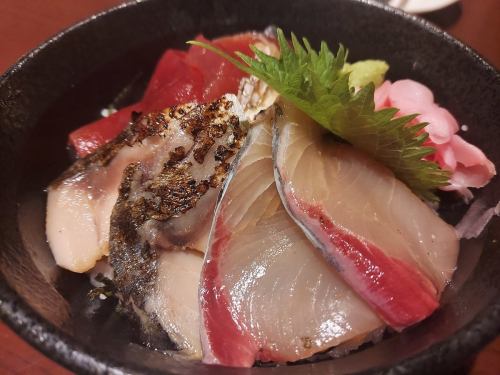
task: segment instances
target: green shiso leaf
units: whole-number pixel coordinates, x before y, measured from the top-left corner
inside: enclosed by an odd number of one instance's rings
[[[388,67],[384,61],[367,61],[346,65],[347,51],[341,44],[336,54],[332,53],[325,41],[321,42],[319,51],[314,50],[307,39],[303,38],[301,43],[292,32],[290,44],[281,29],[277,29],[277,38],[280,51],[280,58],[272,57],[252,46],[255,58],[237,52],[238,59],[211,45],[193,40],[187,43],[208,49],[227,59],[241,70],[264,81],[289,101],[325,128],[385,165],[416,194],[425,200],[438,201],[434,190],[448,184],[449,172],[440,168],[438,164],[422,159],[434,153],[436,149],[423,145],[429,136],[423,130],[426,124],[410,124],[417,115],[396,117],[397,109],[392,108],[374,111],[374,93],[375,85],[380,83]],[[357,93],[353,86],[359,88]]]

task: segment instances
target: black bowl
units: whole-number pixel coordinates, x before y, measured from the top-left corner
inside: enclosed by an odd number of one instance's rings
[[[89,302],[86,295],[90,287],[85,276],[72,274],[56,267],[47,245],[44,232],[45,186],[71,162],[65,148],[67,132],[99,116],[99,110],[114,101],[118,105],[124,105],[138,98],[160,52],[167,47],[184,48],[184,42],[201,32],[209,37],[278,24],[288,31],[307,36],[316,44],[323,38],[333,45],[340,41],[350,48],[351,59],[381,58],[390,62],[390,79],[409,77],[423,82],[434,90],[437,100],[471,128],[464,137],[481,148],[499,166],[500,154],[497,143],[500,138],[500,75],[470,49],[426,22],[393,9],[365,1],[325,0],[276,1],[194,0],[152,0],[124,5],[99,15],[61,33],[25,57],[0,79],[0,172],[3,182],[0,188],[0,237],[0,315],[14,330],[47,355],[79,373],[111,373],[126,372],[182,374],[261,373],[300,374],[376,372],[405,373],[445,373],[458,368],[500,331],[500,220],[494,219],[482,238],[462,242],[458,269],[451,287],[447,290],[443,305],[432,317],[415,327],[343,358],[315,363],[284,367],[241,370],[205,366],[176,360],[140,345],[135,325],[114,312],[114,301]],[[443,206],[442,215],[454,224],[466,209],[465,205],[449,198]],[[499,200],[500,184],[498,178],[477,194],[491,203]]]

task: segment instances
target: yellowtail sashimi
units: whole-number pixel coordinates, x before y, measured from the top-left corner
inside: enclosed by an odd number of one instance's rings
[[[379,315],[386,323],[399,330],[418,322],[430,315],[438,306],[440,293],[451,278],[456,266],[459,243],[454,229],[446,223],[431,209],[415,195],[386,168],[348,145],[336,142],[325,130],[290,105],[283,103],[275,125],[273,145],[276,179],[282,200],[291,215],[328,260],[337,268],[344,279]]]
[[[376,315],[341,278],[333,268],[327,263],[285,211],[275,186],[272,160],[271,133],[271,120],[267,117],[249,131],[246,142],[226,182],[222,197],[217,210],[208,250],[202,272],[200,289],[203,357],[205,363],[237,367],[251,367],[256,360],[284,362],[300,360],[343,343],[350,348],[357,346],[369,339],[369,334],[383,327],[383,322]]]

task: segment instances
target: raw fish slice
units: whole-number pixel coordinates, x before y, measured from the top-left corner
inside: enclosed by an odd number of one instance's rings
[[[337,143],[319,126],[291,106],[282,103],[282,115],[278,117],[274,131],[274,155],[276,179],[282,200],[291,215],[329,261],[335,265],[348,284],[361,295],[390,326],[400,330],[425,318],[437,308],[440,293],[450,280],[455,269],[459,245],[455,231],[385,168],[348,145]]]
[[[289,217],[281,203],[274,181],[271,141],[271,119],[267,117],[249,131],[245,145],[225,185],[224,191],[216,213],[215,222],[201,277],[200,294],[202,321],[202,343],[205,363],[237,367],[251,367],[255,360],[284,362],[300,360],[350,340],[353,347],[363,343],[369,333],[383,326],[381,320],[342,280],[335,271],[312,246],[302,232]]]
[[[141,101],[120,109],[115,113],[85,125],[73,131],[69,136],[69,143],[75,150],[80,158],[96,151],[99,147],[112,140],[129,124],[133,111],[147,113],[163,108],[190,102],[207,102],[212,101],[228,93],[237,94],[241,78],[248,76],[223,58],[214,53],[199,47],[193,47],[187,52],[169,49],[161,56],[146,89]],[[253,55],[249,45],[253,45],[269,54],[274,53],[278,50],[273,39],[258,33],[251,32],[221,37],[216,39],[211,42],[200,36],[196,39],[207,42],[233,55],[236,50],[249,55]]]
[[[181,246],[195,250],[204,253],[208,245],[208,240],[219,189],[211,189],[200,198],[196,204],[196,209],[192,209],[179,216],[174,217],[163,223],[156,223],[152,229],[155,233],[153,239],[151,239],[151,244],[156,244],[163,248],[167,248],[171,246]]]
[[[206,49],[195,46],[191,46],[189,50],[185,61],[190,64],[198,68],[201,72],[204,78],[203,100],[206,101],[212,100],[226,93],[235,93],[239,90],[240,82],[243,77],[247,77],[247,74],[243,72],[228,61],[215,53]],[[276,46],[274,41],[260,33],[253,32],[244,33],[221,37],[210,42],[201,35],[197,36],[196,40],[208,43],[236,57],[234,54],[237,51],[250,56],[255,55],[250,47],[253,45],[266,52],[273,52],[277,50]]]
[[[244,77],[241,79],[238,93],[238,98],[244,110],[246,115],[250,120],[254,120],[261,111],[264,111],[273,105],[277,99],[278,93],[271,87],[268,84],[254,76]],[[255,43],[255,47],[262,51],[267,55],[275,57],[279,57],[279,51],[275,43],[269,41],[265,43],[263,41]]]
[[[184,279],[188,284],[181,288],[176,282],[172,283],[174,275],[164,274],[176,266],[167,262],[174,256],[175,261],[196,266],[201,260],[165,253],[186,251],[190,253],[194,250],[188,245],[197,238],[213,214],[213,209],[221,186],[232,160],[239,149],[245,133],[240,124],[243,114],[235,95],[228,95],[216,101],[205,105],[197,105],[185,116],[178,120],[180,129],[192,136],[193,145],[189,151],[177,149],[168,155],[159,155],[155,161],[146,163],[139,162],[130,164],[124,172],[117,202],[113,208],[110,231],[110,262],[114,270],[114,283],[122,303],[134,314],[139,315],[146,326],[152,325],[148,321],[159,322],[171,339],[184,354],[194,358],[200,358],[199,326],[196,322],[198,310],[194,313],[192,307],[193,293],[197,289],[199,278],[192,273]],[[178,316],[187,311],[189,315],[177,321]]]
[[[151,293],[146,297],[144,309],[147,314],[155,317],[163,329],[181,352],[187,353],[194,358],[201,358],[201,346],[199,334],[200,323],[199,318],[198,287],[203,258],[201,253],[193,251],[173,250],[160,252],[157,268],[158,274]]]
[[[124,169],[130,164],[136,162],[151,163],[160,162],[176,150],[190,150],[193,145],[193,137],[181,128],[178,119],[189,113],[193,108],[193,104],[186,104],[175,109],[153,113],[142,117],[123,132],[113,141],[101,147],[97,152],[77,161],[54,182],[48,188],[46,227],[48,242],[58,265],[74,272],[85,272],[91,269],[99,259],[108,253],[109,230],[111,213],[118,196],[118,189]]]

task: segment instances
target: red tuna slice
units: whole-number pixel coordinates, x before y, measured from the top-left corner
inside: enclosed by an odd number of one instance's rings
[[[343,343],[343,350],[356,347],[373,336],[369,334],[383,327],[383,323],[371,309],[355,293],[313,247],[296,224],[290,219],[281,202],[275,185],[272,158],[272,140],[270,119],[266,118],[251,129],[238,160],[229,175],[216,214],[209,247],[202,271],[200,290],[202,329],[201,333],[204,363],[237,367],[251,367],[255,360],[284,362],[299,360]]]
[[[78,156],[82,157],[94,151],[100,146],[110,141],[129,123],[132,110],[137,111],[149,112],[170,106],[190,102],[212,101],[227,93],[237,93],[240,81],[245,74],[224,59],[213,53],[198,47],[191,47],[188,53],[176,50],[167,50],[160,59],[146,90],[142,101],[130,107],[126,107],[110,117],[95,121],[76,130],[70,134],[69,142],[74,148]],[[270,40],[258,33],[245,33],[231,36],[214,39],[213,44],[229,53],[240,51],[247,54],[252,54],[249,45],[256,43],[270,44]],[[209,41],[200,36],[197,40]]]
[[[186,52],[171,50],[167,50],[159,61],[141,102],[121,109],[110,116],[96,121],[82,127],[72,132],[69,137],[69,142],[74,148],[78,156],[82,157],[93,152],[99,147],[113,139],[128,125],[131,120],[132,111],[146,113],[179,104],[191,102],[200,102],[202,97],[203,77],[197,69],[184,61]]]
[[[142,99],[143,112],[149,112],[171,106],[191,102],[201,102],[202,98],[203,86],[204,79],[202,73],[195,67],[185,61],[186,52],[174,50],[167,50],[159,61]]]
[[[182,61],[183,63],[188,52],[171,49],[167,49],[162,55],[157,64],[143,95],[143,101],[147,101],[147,100],[158,96],[157,92],[160,90],[162,85],[169,82],[172,78],[171,73]]]
[[[69,134],[69,143],[75,151],[78,157],[83,157],[93,152],[102,145],[107,143],[116,137],[131,120],[133,110],[134,111],[140,111],[141,107],[140,103],[137,103],[123,108],[109,116],[83,126],[75,130]]]
[[[321,127],[291,106],[283,104],[283,115],[279,117],[275,125],[274,154],[278,188],[283,202],[290,214],[329,261],[337,267],[344,279],[380,316],[385,322],[397,330],[401,330],[426,318],[438,307],[439,295],[451,278],[456,266],[459,243],[454,229],[446,223],[388,170],[381,165],[350,146],[333,142]]]
[[[226,93],[237,93],[241,79],[247,75],[225,59],[212,52],[197,46],[192,46],[189,51],[186,61],[195,66],[202,72],[205,79],[203,97],[203,101],[210,101]],[[268,44],[272,42],[261,34],[252,32],[218,38],[210,42],[201,35],[196,38],[196,40],[212,44],[230,54],[238,51],[247,55],[254,56],[249,46],[257,43]]]

